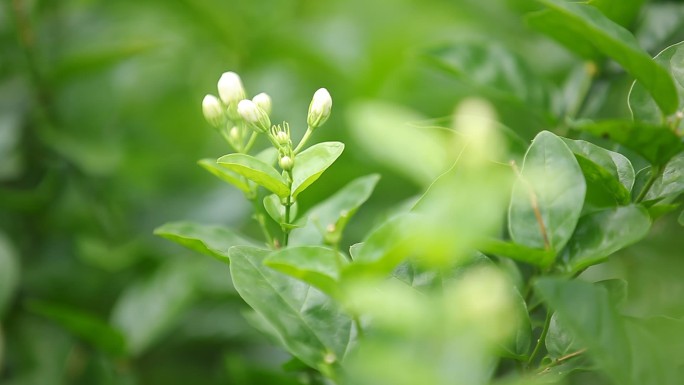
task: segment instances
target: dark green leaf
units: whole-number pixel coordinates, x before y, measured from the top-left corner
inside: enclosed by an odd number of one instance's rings
[[[373,174],[355,179],[329,198],[310,209],[296,224],[303,226],[291,232],[289,241],[291,245],[316,244],[324,243],[326,234],[334,226],[333,232],[341,234],[350,218],[355,214],[358,209],[370,196],[380,178],[378,174]]]
[[[541,297],[555,312],[560,322],[574,338],[578,345],[573,342],[569,346],[582,346],[588,349],[586,353],[592,356],[597,364],[611,377],[616,384],[632,384],[627,368],[631,367],[631,359],[630,348],[624,322],[611,302],[607,291],[604,287],[596,286],[590,283],[577,280],[568,281],[557,278],[542,278],[535,283],[535,290]]]
[[[290,247],[276,251],[267,257],[264,262],[267,266],[305,282],[319,289],[332,297],[337,297],[339,293],[338,283],[342,267],[349,263],[346,257],[335,250],[318,246],[301,246],[299,247]]]
[[[487,254],[491,254],[512,259],[518,261],[531,264],[542,267],[549,267],[554,260],[555,254],[552,250],[538,249],[532,248],[511,242],[508,242],[496,239],[491,239],[484,242],[479,248],[479,250]]]
[[[678,220],[679,224],[683,226],[684,226],[684,209],[680,214]]]
[[[318,179],[323,172],[333,164],[336,159],[340,156],[344,149],[344,144],[340,142],[324,142],[313,145],[295,156],[295,165],[292,171],[293,182],[292,183],[292,196],[295,200],[299,194]]]
[[[15,251],[9,241],[1,231],[0,234],[0,321],[12,299],[19,283],[20,273],[19,261]]]
[[[342,360],[350,340],[351,321],[330,298],[317,289],[303,282],[273,270],[264,265],[264,261],[271,251],[256,248],[239,246],[230,249],[231,265],[231,274],[236,289],[243,299],[277,331],[284,346],[289,352],[313,368],[323,368],[334,362]]]
[[[269,190],[282,198],[288,197],[290,191],[285,181],[275,168],[255,157],[239,153],[234,153],[223,156],[217,160],[218,164],[233,171],[238,174]]]
[[[574,234],[568,245],[569,262],[573,271],[578,271],[605,260],[608,256],[621,249],[638,241],[648,233],[651,225],[651,220],[647,211],[642,207],[633,205],[610,209],[590,214],[581,218]]]
[[[584,57],[592,59],[597,58],[595,52],[600,52],[616,61],[651,93],[659,107],[668,114],[674,113],[678,104],[678,96],[672,78],[666,70],[652,60],[650,56],[643,50],[630,32],[612,21],[595,8],[587,4],[575,3],[562,0],[538,0],[550,9],[534,15],[530,18],[530,24],[556,40],[567,48]]]
[[[634,82],[630,90],[628,100],[630,109],[634,119],[654,124],[661,124],[666,121],[669,116],[673,111],[663,111],[642,84]],[[667,69],[675,81],[675,85],[679,99],[678,110],[684,110],[684,42],[682,42],[671,46],[660,52],[653,60]],[[676,128],[680,130],[684,128],[684,120],[680,120]]]
[[[563,248],[572,235],[582,210],[586,189],[584,177],[574,155],[561,139],[548,131],[543,131],[533,141],[525,156],[520,178],[514,186],[509,209],[509,230],[511,237],[515,243],[536,249],[549,248],[557,252]],[[541,216],[546,237],[538,220],[536,213]]]
[[[649,190],[645,198],[646,201],[656,200],[666,198],[675,198],[684,192],[684,152],[670,159],[662,173],[655,181]]]
[[[592,134],[598,137],[609,139],[630,149],[636,152],[642,156],[653,165],[664,165],[675,155],[684,149],[681,139],[673,132],[668,127],[640,122],[614,121],[602,121],[604,122],[581,124],[575,128]]]
[[[213,257],[224,263],[229,263],[228,255],[228,251],[231,247],[241,245],[255,245],[258,243],[242,236],[230,229],[218,226],[204,225],[188,222],[174,222],[166,224],[154,230],[155,234],[175,242],[188,248]]]
[[[231,170],[216,163],[216,160],[212,159],[203,159],[197,162],[199,165],[214,175],[228,183],[231,184],[247,194],[251,194],[252,190],[247,181],[244,177],[237,173]]]
[[[78,337],[83,339],[97,348],[114,355],[123,355],[126,350],[126,341],[121,333],[94,315],[79,309],[76,309],[62,305],[38,300],[32,300],[27,303],[27,309],[34,313],[47,318],[57,323],[64,328]]]

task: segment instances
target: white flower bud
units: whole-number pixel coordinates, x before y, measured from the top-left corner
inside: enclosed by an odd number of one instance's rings
[[[218,82],[218,90],[221,100],[227,105],[237,102],[245,98],[245,92],[240,76],[233,72],[224,72]]]
[[[253,97],[252,101],[263,110],[268,114],[270,115],[270,114],[272,110],[272,103],[271,99],[269,95],[265,93],[260,93]]]
[[[253,101],[245,99],[238,102],[237,111],[242,118],[259,132],[267,132],[271,125],[270,120],[267,113],[255,104]]]
[[[224,116],[224,112],[221,103],[218,98],[212,95],[206,95],[202,102],[202,108],[203,114],[205,118],[209,123],[215,127],[218,127],[222,123]]]
[[[240,133],[238,127],[234,126],[233,126],[230,131],[229,134],[229,138],[236,143],[240,140]]]
[[[328,118],[330,116],[332,104],[332,99],[326,88],[320,88],[315,92],[309,107],[307,122],[312,129],[321,126]]]
[[[279,159],[279,167],[285,171],[291,171],[294,165],[294,160],[288,156],[284,156]]]

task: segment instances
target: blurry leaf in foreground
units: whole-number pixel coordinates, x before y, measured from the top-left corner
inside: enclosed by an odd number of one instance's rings
[[[117,356],[125,354],[126,350],[126,342],[123,335],[104,321],[93,315],[82,310],[44,301],[32,300],[27,303],[28,310],[34,313],[47,318],[55,322],[78,337],[83,339],[98,348],[110,354]]]
[[[12,299],[19,283],[20,275],[20,268],[17,254],[4,233],[0,232],[0,320],[2,320],[4,313]]]
[[[376,101],[369,101],[355,104],[348,111],[347,118],[352,135],[363,154],[411,179],[421,185],[427,185],[448,168],[452,160],[449,154],[451,150],[445,147],[442,135],[432,127],[420,127],[416,125],[426,119],[413,112],[402,107]]]

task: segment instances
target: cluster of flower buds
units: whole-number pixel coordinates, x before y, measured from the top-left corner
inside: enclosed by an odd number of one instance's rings
[[[272,108],[271,98],[265,93],[258,94],[251,99],[247,99],[246,93],[239,75],[233,72],[225,72],[218,81],[218,91],[219,97],[212,95],[206,95],[202,102],[202,110],[206,119],[212,126],[216,127],[235,149],[242,152],[248,150],[253,140],[245,146],[243,142],[245,135],[244,130],[253,130],[252,137],[256,134],[266,134],[279,152],[279,166],[285,171],[291,171],[294,165],[294,158],[299,149],[304,145],[312,131],[326,122],[330,115],[332,106],[332,100],[328,91],[324,88],[319,89],[315,92],[309,107],[307,118],[308,130],[294,151],[292,145],[289,125],[286,121],[281,125],[272,125],[270,115]]]

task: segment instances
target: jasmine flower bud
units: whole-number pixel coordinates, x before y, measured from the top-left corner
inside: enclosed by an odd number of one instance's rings
[[[237,111],[241,118],[248,123],[259,132],[263,133],[268,131],[271,125],[271,123],[267,113],[252,101],[247,99],[239,101],[237,108]]]
[[[229,105],[237,102],[245,98],[245,92],[240,76],[233,72],[224,72],[218,82],[218,90],[220,98],[226,105]]]
[[[293,169],[294,163],[293,159],[288,156],[284,156],[279,159],[279,167],[285,171],[289,171]]]
[[[221,103],[218,98],[212,95],[206,95],[202,102],[202,108],[203,114],[205,118],[212,126],[217,127],[222,123],[224,117],[223,110]]]
[[[254,103],[268,114],[270,115],[272,108],[272,103],[271,99],[269,95],[265,93],[260,93],[255,96],[254,96],[252,100]]]
[[[327,120],[331,113],[332,101],[330,94],[325,88],[320,88],[315,92],[309,107],[307,122],[312,129],[319,127]]]

